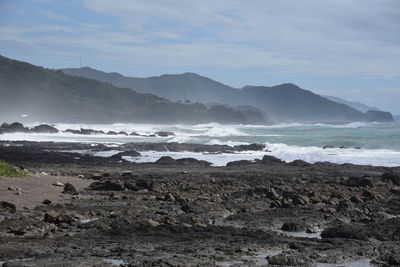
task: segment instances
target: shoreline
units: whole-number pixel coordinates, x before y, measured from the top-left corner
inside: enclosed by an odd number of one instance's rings
[[[400,168],[363,166],[350,164],[315,163],[311,164],[298,160],[288,164],[269,155],[257,161],[237,161],[221,167],[213,167],[205,162],[193,159],[177,160],[166,158],[155,163],[134,163],[114,158],[86,156],[78,158],[74,153],[54,152],[58,149],[71,150],[78,148],[108,150],[106,146],[91,146],[87,144],[18,142],[5,147],[1,141],[0,151],[9,163],[26,168],[33,176],[26,178],[0,178],[1,200],[16,205],[15,213],[3,209],[0,213],[0,261],[7,261],[7,266],[48,266],[61,262],[66,266],[115,266],[120,263],[124,266],[229,266],[236,262],[237,266],[262,266],[256,263],[307,266],[314,266],[321,263],[339,263],[356,261],[371,262],[378,265],[400,263],[398,252],[400,248]],[[189,147],[217,152],[227,148],[225,146],[174,145],[176,150]],[[56,182],[72,184],[75,189],[63,193],[65,187],[52,185]],[[135,146],[120,146],[121,151],[133,153]],[[163,146],[149,142],[148,146]],[[47,199],[51,201],[42,204]]]

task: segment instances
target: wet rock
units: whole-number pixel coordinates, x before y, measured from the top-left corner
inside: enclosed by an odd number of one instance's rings
[[[101,134],[105,134],[104,131],[91,129],[86,129],[82,128],[79,130],[68,129],[63,132],[68,133],[84,135],[88,135]]]
[[[287,255],[283,253],[281,253],[281,254],[273,256],[269,256],[267,257],[269,266],[270,265],[279,266],[314,266],[314,263],[309,257],[297,255]]]
[[[47,124],[42,124],[37,126],[36,126],[31,129],[31,132],[38,133],[57,133],[60,131],[54,127]]]
[[[155,135],[162,137],[175,136],[175,133],[166,131],[158,131],[160,132],[155,132]]]
[[[11,133],[18,133],[16,132],[28,133],[30,130],[27,128],[23,126],[23,124],[16,122],[10,124],[6,123],[3,123],[0,127],[0,134]]]
[[[248,165],[253,164],[253,162],[249,160],[240,160],[236,161],[229,162],[225,165],[228,167],[239,166],[244,166]]]
[[[263,157],[260,162],[263,164],[280,164],[284,163],[283,161],[273,156],[266,155],[264,156]]]
[[[16,206],[13,204],[9,202],[4,201],[0,201],[0,212],[4,212],[15,213],[16,211]]]
[[[324,144],[323,149],[331,149],[335,148],[335,146],[330,144],[326,145],[325,146]]]
[[[382,180],[385,181],[390,181],[395,185],[400,186],[400,174],[392,172],[386,172],[382,174]]]
[[[121,152],[116,155],[119,155],[124,156],[137,157],[141,156],[141,154],[135,150],[131,150],[127,151]]]
[[[368,237],[362,229],[362,227],[357,225],[341,224],[339,225],[325,229],[324,230],[321,234],[322,239],[323,238],[344,238],[349,239],[366,240],[369,238]]]
[[[91,183],[87,189],[88,190],[107,191],[120,191],[124,190],[124,187],[120,184],[116,182],[108,181],[104,181],[106,182],[93,182],[92,185]]]
[[[109,131],[105,134],[110,135],[118,135],[118,133],[114,131]]]
[[[187,166],[191,166],[206,167],[211,165],[212,163],[206,161],[194,159],[195,158],[186,158],[178,159],[176,160],[171,157],[167,156],[163,156],[155,162],[155,164],[160,165],[168,165]]]
[[[305,229],[304,225],[298,222],[286,222],[282,225],[281,230],[289,232],[296,232],[303,231]]]
[[[291,162],[288,164],[292,166],[305,167],[313,165],[305,161],[301,160],[295,160]]]
[[[63,192],[64,194],[77,195],[78,193],[77,189],[70,183],[66,183],[68,184],[65,184]]]
[[[136,132],[132,132],[128,135],[133,136],[139,136],[141,135]]]
[[[233,147],[235,149],[233,150],[242,151],[263,151],[266,146],[263,144],[251,143],[253,144],[245,145],[237,145]]]

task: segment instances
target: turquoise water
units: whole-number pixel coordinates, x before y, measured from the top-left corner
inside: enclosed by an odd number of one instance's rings
[[[275,156],[289,162],[299,158],[308,162],[325,161],[337,163],[350,163],[367,165],[400,166],[400,124],[394,123],[368,123],[356,122],[348,124],[337,125],[317,124],[285,124],[269,126],[255,125],[223,125],[215,123],[195,125],[170,125],[136,124],[88,125],[66,124],[59,124],[55,125],[59,130],[86,128],[107,131],[111,130],[116,131],[136,132],[143,135],[150,135],[157,131],[172,131],[176,135],[172,137],[152,137],[92,135],[88,136],[65,133],[53,134],[10,134],[0,135],[1,140],[59,141],[66,142],[112,143],[145,142],[169,142],[234,145],[254,143],[261,143],[266,145],[265,153]],[[322,149],[326,145],[333,145],[335,149]],[[262,156],[253,154],[250,159]],[[203,154],[201,159],[205,159]]]

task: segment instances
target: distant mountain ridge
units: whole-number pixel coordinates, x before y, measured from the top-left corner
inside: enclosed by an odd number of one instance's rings
[[[364,104],[360,102],[353,101],[349,101],[338,97],[324,95],[320,95],[330,100],[338,103],[345,104],[351,107],[364,113],[365,113],[370,110],[375,110],[379,111],[380,109],[376,107],[372,107]]]
[[[35,121],[56,122],[93,123],[135,122],[150,123],[206,123],[210,122],[247,124],[252,123],[262,124],[266,122],[261,114],[251,113],[251,121],[246,119],[246,112],[218,104],[212,105],[206,105],[199,103],[177,103],[155,95],[139,93],[127,88],[119,88],[107,83],[82,77],[68,75],[61,71],[47,69],[19,61],[0,56],[0,121],[18,121],[23,113],[28,115],[28,119]]]
[[[303,89],[293,84],[288,83],[270,87],[266,86],[246,86],[241,89],[234,88],[195,73],[171,74],[145,78],[126,77],[118,73],[108,73],[85,67],[83,68],[75,68],[63,69],[62,71],[68,74],[85,77],[113,84],[114,85],[129,88],[142,93],[149,93],[173,100],[188,100],[196,102],[207,103],[215,102],[235,106],[252,106],[263,111],[275,122],[304,122],[311,123],[318,122],[337,123],[357,121],[369,121],[374,120],[368,115],[345,104],[335,102]]]

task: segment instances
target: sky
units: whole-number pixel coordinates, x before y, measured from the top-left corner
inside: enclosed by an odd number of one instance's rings
[[[108,72],[118,72],[126,76],[145,77],[171,73],[195,72],[237,88],[247,85],[274,85],[290,82],[319,94],[337,96],[348,100],[357,101],[400,115],[400,0],[199,0],[0,0],[0,55],[54,69],[59,68],[87,66]]]

